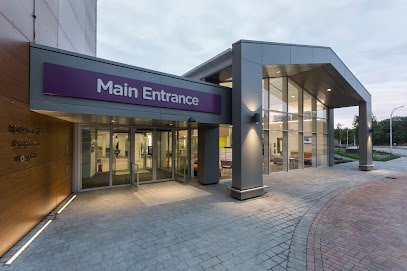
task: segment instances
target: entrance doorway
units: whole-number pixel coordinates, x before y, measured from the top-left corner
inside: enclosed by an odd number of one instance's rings
[[[134,133],[134,156],[133,164],[134,178],[133,183],[137,183],[138,180],[141,183],[165,180],[169,180],[174,178],[174,162],[172,152],[173,154],[173,131],[169,130],[168,131],[136,129]]]
[[[185,170],[182,171],[178,168],[184,168],[186,164],[193,164],[186,161],[183,156],[181,160],[179,155],[174,155],[182,149],[183,154],[189,152],[183,150],[188,147],[184,140],[179,140],[179,135],[187,134],[186,130],[165,129],[155,128],[121,127],[81,126],[81,162],[79,190],[133,184],[138,184],[171,180],[175,180],[179,173],[183,174]]]

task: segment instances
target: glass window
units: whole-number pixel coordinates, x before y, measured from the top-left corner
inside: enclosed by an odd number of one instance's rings
[[[300,151],[298,143],[299,141],[299,133],[295,132],[288,132],[288,155],[289,161],[288,166],[289,170],[294,169],[298,169],[299,157]]]
[[[178,174],[181,176],[187,175],[188,170],[187,166],[188,164],[187,160],[188,156],[188,137],[187,130],[180,130],[182,131],[177,131],[176,158],[176,174]]]
[[[322,118],[326,119],[327,115],[326,106],[320,102],[318,100],[317,102],[317,118]]]
[[[287,97],[288,103],[288,112],[291,113],[299,113],[299,103],[300,93],[301,89],[295,84],[290,80],[288,82],[288,93]]]
[[[315,125],[316,120],[315,118],[311,118],[309,119],[304,119],[303,122],[303,130],[305,133],[309,133],[316,132],[316,130],[312,128],[316,127],[315,126],[314,123]]]
[[[269,92],[268,83],[268,79],[263,79],[263,84],[262,95],[263,109],[269,110]]]
[[[313,108],[312,104],[315,102],[315,98],[312,97],[308,92],[304,91],[303,94],[303,112],[304,120],[309,119],[316,116],[315,112],[314,114],[313,112]]]
[[[129,128],[115,128],[113,135],[113,161],[112,165],[113,169],[112,174],[112,184],[115,185],[126,184],[130,184],[131,180],[130,169],[130,147]]]
[[[284,120],[285,122],[287,118],[287,114],[285,113],[270,111],[269,114],[270,126],[270,130],[283,130],[284,128]]]
[[[288,114],[288,130],[291,131],[297,131],[299,130],[299,126],[300,116],[296,114]]]
[[[231,178],[232,176],[232,168],[230,167],[232,159],[232,127],[228,126],[221,126],[219,129],[219,161],[221,169],[221,178],[225,179],[226,178]]]
[[[328,131],[327,130],[327,120],[325,119],[318,119],[316,120],[317,124],[317,132],[320,133],[325,133],[325,135]]]
[[[327,135],[321,134],[317,134],[317,152],[318,156],[317,158],[318,166],[327,166],[328,162],[327,164],[328,146]]]
[[[262,119],[263,124],[261,125],[263,125],[263,129],[269,129],[269,111],[267,110],[263,110],[263,114]]]
[[[284,81],[282,77],[278,77],[280,78],[269,78],[269,105],[271,110],[279,111],[281,112],[285,112],[287,107],[287,103],[284,99],[283,90],[284,90],[283,85],[283,81]]]
[[[284,139],[283,132],[281,131],[270,131],[269,134],[269,146],[270,172],[276,172],[285,170],[287,168],[287,164],[284,153],[284,142],[283,137]]]
[[[269,145],[270,147],[269,136],[269,131],[265,130],[264,129],[262,134],[263,144],[263,149],[262,147],[263,153],[263,174],[269,174],[270,160],[270,150]]]
[[[82,154],[82,189],[109,186],[110,174],[110,131],[108,128],[92,127],[85,127],[81,130]]]
[[[311,133],[304,133],[304,143],[303,147],[304,153],[304,168],[309,167],[316,167],[316,136]]]

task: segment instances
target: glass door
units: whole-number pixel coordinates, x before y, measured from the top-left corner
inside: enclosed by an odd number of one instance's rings
[[[157,152],[156,154],[157,158],[156,169],[156,180],[173,179],[173,148],[172,150],[173,142],[173,135],[172,131],[156,131],[156,142],[157,146],[156,148]]]
[[[153,130],[138,130],[132,135],[134,136],[133,169],[133,173],[134,178],[133,182],[137,182],[136,181],[138,177],[139,182],[147,182],[153,180]]]
[[[130,184],[131,180],[130,169],[131,169],[130,164],[130,143],[129,132],[130,132],[129,128],[114,128],[113,133],[113,143],[112,147],[113,151],[112,168],[112,185],[117,185]]]

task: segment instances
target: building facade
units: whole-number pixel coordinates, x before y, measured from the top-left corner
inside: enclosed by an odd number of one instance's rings
[[[371,98],[369,93],[330,48],[243,40],[236,42],[232,47],[182,76],[172,75],[102,59],[96,57],[96,1],[57,1],[35,0],[25,2],[22,8],[13,2],[0,4],[0,18],[2,25],[0,36],[0,72],[1,134],[5,139],[0,143],[3,151],[0,155],[0,239],[0,256],[4,253],[72,192],[164,181],[185,181],[192,178],[205,185],[218,183],[221,178],[232,178],[231,196],[241,200],[264,195],[263,175],[280,171],[305,170],[309,167],[332,166],[334,162],[333,125],[334,108],[359,105],[360,170],[372,169]]]
[[[72,179],[73,127],[72,123],[33,112],[30,108],[30,43],[41,44],[94,56],[96,55],[96,1],[46,0],[31,0],[27,1],[0,1],[0,83],[0,134],[3,139],[0,143],[0,202],[0,255],[3,254],[71,193]]]

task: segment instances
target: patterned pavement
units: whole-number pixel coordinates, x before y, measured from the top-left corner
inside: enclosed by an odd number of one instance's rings
[[[54,219],[40,236],[10,265],[3,265],[22,244],[18,244],[0,260],[0,271],[25,270],[319,270],[334,270],[339,267],[345,270],[400,270],[400,263],[407,267],[405,260],[405,233],[407,203],[404,198],[407,168],[407,156],[396,160],[375,164],[375,170],[367,172],[359,171],[356,162],[318,169],[297,170],[289,173],[284,172],[263,178],[268,192],[262,197],[244,201],[238,201],[230,197],[230,181],[222,181],[217,185],[202,186],[194,182],[186,185],[175,182],[143,185],[138,189],[128,187],[79,193],[76,198],[59,216],[52,212],[47,219]],[[369,245],[373,250],[364,249]],[[395,176],[399,179],[387,179]],[[375,246],[377,241],[382,246]],[[370,229],[367,225],[375,225]],[[47,220],[37,226],[42,226]]]

